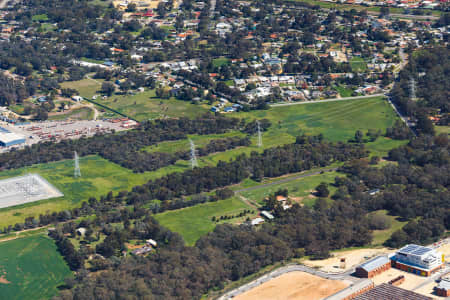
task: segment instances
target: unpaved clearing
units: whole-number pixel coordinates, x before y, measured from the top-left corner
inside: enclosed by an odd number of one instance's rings
[[[239,295],[232,299],[241,300],[307,300],[322,299],[339,291],[350,285],[350,282],[331,280],[326,279],[303,272],[289,272],[273,279],[249,291]]]
[[[304,264],[310,267],[318,268],[322,271],[329,272],[342,272],[362,263],[375,256],[392,252],[393,251],[386,248],[369,248],[365,249],[361,249],[353,250],[338,252],[333,253],[331,258],[323,260],[307,260],[303,261]],[[340,258],[345,258],[346,262],[345,269],[340,269]]]
[[[445,243],[447,244],[442,244],[444,245],[436,249],[439,253],[440,252],[445,255],[445,259],[447,262],[450,261],[450,243]]]
[[[437,285],[437,283],[433,281],[433,282],[430,283],[421,288],[414,291],[414,292],[430,297],[434,299],[446,299],[446,297],[441,297],[437,295],[434,293],[434,289]]]
[[[422,283],[429,279],[429,277],[426,277],[420,276],[410,273],[399,270],[399,269],[392,268],[372,278],[373,281],[375,285],[378,285],[382,283],[386,283],[391,280],[397,277],[402,275],[405,276],[405,280],[401,285],[400,283],[399,287],[410,290],[413,289]]]

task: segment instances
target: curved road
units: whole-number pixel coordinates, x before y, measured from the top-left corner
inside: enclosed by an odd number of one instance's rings
[[[359,281],[361,279],[359,278],[349,276],[356,271],[355,269],[351,269],[341,273],[328,273],[324,272],[302,265],[287,265],[289,266],[282,267],[275,270],[254,280],[251,282],[241,286],[217,298],[217,300],[225,300],[233,298],[240,294],[244,293],[272,279],[280,276],[287,273],[297,271],[304,272],[327,279],[336,280],[350,280],[353,282]]]

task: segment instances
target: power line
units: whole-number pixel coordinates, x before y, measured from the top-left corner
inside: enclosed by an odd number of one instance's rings
[[[191,154],[191,168],[198,167],[198,164],[196,155],[196,151],[194,142],[190,139],[189,139]]]
[[[262,147],[263,143],[262,145],[262,136],[261,131],[260,124],[259,120],[256,121],[257,125],[258,139],[258,147]]]
[[[80,177],[81,177],[81,173],[79,163],[79,158],[77,153],[75,150],[74,155],[74,176],[75,178]]]

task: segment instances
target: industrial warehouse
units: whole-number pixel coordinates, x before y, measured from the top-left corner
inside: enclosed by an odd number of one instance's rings
[[[425,276],[430,276],[430,275],[443,267],[444,263],[442,254],[431,248],[421,246],[413,244],[410,244],[405,246],[396,252],[395,255],[391,257],[392,266],[401,270],[413,273],[418,275]]]
[[[371,278],[378,274],[379,274],[391,268],[391,262],[387,256],[379,256],[363,264],[356,268],[356,276],[362,278]]]
[[[0,127],[0,146],[7,147],[15,145],[17,145],[25,143],[25,137],[19,134],[15,133],[12,132],[2,127]]]

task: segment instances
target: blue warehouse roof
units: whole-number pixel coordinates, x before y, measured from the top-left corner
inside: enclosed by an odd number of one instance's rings
[[[378,268],[388,263],[390,263],[390,260],[385,256],[379,256],[366,262],[361,265],[359,267],[369,272]]]

